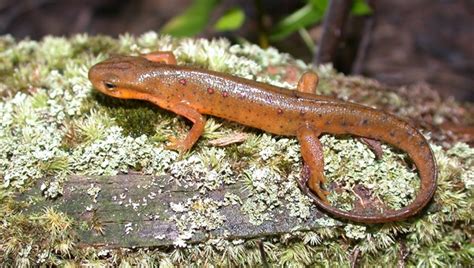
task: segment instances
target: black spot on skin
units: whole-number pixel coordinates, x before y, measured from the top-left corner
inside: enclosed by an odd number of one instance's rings
[[[296,91],[291,92],[293,93],[293,97],[297,98],[295,99],[300,99],[301,98],[298,93],[297,91]]]
[[[391,137],[395,137],[396,132],[394,131],[396,130],[391,130],[389,133],[389,134]]]
[[[347,127],[347,122],[346,121],[342,121],[341,124],[341,126],[345,127],[346,125]]]
[[[318,114],[318,117],[321,118],[322,118],[322,114]]]
[[[369,121],[368,119],[363,119],[362,121],[362,125],[367,125]]]
[[[421,147],[424,147],[425,145],[426,144],[422,141],[421,141],[417,144]]]

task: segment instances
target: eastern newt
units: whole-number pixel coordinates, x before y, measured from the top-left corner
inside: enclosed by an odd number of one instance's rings
[[[306,72],[300,79],[296,90],[290,90],[213,71],[176,65],[176,60],[172,52],[154,52],[140,56],[123,56],[113,57],[95,65],[89,70],[89,78],[95,88],[104,93],[116,98],[145,100],[153,103],[164,109],[169,110],[190,120],[194,124],[184,139],[171,141],[171,147],[181,152],[191,149],[203,132],[206,120],[204,115],[210,115],[233,121],[274,134],[288,136],[295,136],[300,144],[303,161],[309,172],[309,179],[303,182],[312,190],[309,194],[317,205],[336,216],[358,222],[369,223],[378,223],[403,220],[419,212],[431,199],[436,189],[437,169],[433,154],[429,145],[422,134],[407,122],[391,114],[361,105],[314,94],[317,86],[318,76],[312,72]],[[417,168],[421,180],[419,192],[413,202],[402,209],[374,213],[350,212],[341,210],[329,205],[326,198],[327,192],[321,188],[325,180],[323,169],[323,149],[318,137],[323,133],[353,135],[376,141],[382,141],[399,148],[410,156]]]

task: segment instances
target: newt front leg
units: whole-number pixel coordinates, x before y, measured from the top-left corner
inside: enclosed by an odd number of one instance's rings
[[[193,123],[192,127],[185,138],[181,140],[178,140],[174,138],[170,139],[171,143],[167,146],[171,149],[179,151],[181,154],[191,149],[192,147],[203,133],[206,122],[205,117],[197,111],[191,107],[183,103],[179,103],[171,108],[171,111],[188,119]]]
[[[170,137],[170,144],[167,146],[169,149],[176,150],[182,154],[187,151],[190,150],[202,134],[203,133],[206,121],[205,117],[196,110],[190,106],[183,103],[179,103],[174,106],[170,108],[171,111],[188,119],[194,124],[184,139],[180,140],[174,137]],[[177,65],[177,60],[172,52],[162,51],[156,51],[141,55],[145,58],[150,61],[155,62],[173,65]]]

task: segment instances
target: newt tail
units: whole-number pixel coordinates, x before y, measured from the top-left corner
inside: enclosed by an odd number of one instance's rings
[[[348,131],[339,131],[335,129],[327,129],[328,133],[337,134],[348,134],[368,138],[385,142],[394,146],[407,153],[414,163],[420,176],[420,188],[416,197],[408,206],[398,210],[389,210],[372,214],[365,211],[364,213],[351,211],[344,211],[331,206],[326,202],[319,198],[312,191],[307,191],[307,193],[319,207],[338,217],[351,220],[356,222],[371,223],[382,223],[402,220],[417,214],[421,209],[425,207],[435,193],[437,177],[437,167],[433,153],[427,141],[421,133],[406,122],[397,117],[384,112],[378,111],[373,114],[373,109],[357,105],[351,109],[357,110],[357,117],[363,118],[361,122],[358,126],[352,125]],[[370,121],[377,122],[370,125]],[[347,116],[344,120],[348,120]]]
[[[317,205],[335,216],[362,223],[378,223],[403,220],[419,212],[431,199],[436,189],[437,169],[434,156],[428,143],[420,132],[405,121],[393,115],[361,105],[315,94],[319,76],[312,72],[307,72],[301,77],[296,90],[289,90],[217,72],[184,66],[176,66],[176,60],[171,52],[155,52],[140,56],[123,56],[111,58],[95,65],[89,70],[89,77],[95,88],[105,94],[118,98],[146,100],[188,119],[194,124],[183,140],[172,139],[169,147],[183,152],[191,149],[203,132],[206,120],[205,115],[210,115],[222,118],[278,135],[296,136],[301,146],[301,153],[310,177],[303,184],[309,188],[307,192]],[[383,141],[401,149],[409,155],[417,167],[421,180],[420,189],[414,201],[406,207],[396,210],[355,212],[351,211],[343,211],[329,205],[326,198],[328,192],[321,188],[325,181],[324,172],[323,149],[318,137],[323,133],[336,134],[349,134],[364,138],[365,142],[379,155],[382,153],[377,141]]]

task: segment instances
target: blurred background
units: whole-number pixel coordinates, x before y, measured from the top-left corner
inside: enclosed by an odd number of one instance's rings
[[[396,86],[423,83],[438,91],[442,97],[452,97],[462,101],[474,101],[474,1],[469,0],[264,0],[47,0],[0,0],[0,34],[10,34],[16,38],[40,39],[47,34],[68,36],[75,33],[103,34],[115,36],[125,33],[139,34],[152,30],[177,36],[226,37],[235,43],[248,41],[264,47],[273,46],[308,62],[318,63],[332,62],[336,69],[347,74],[356,74],[371,77],[389,85]],[[329,12],[330,19],[324,19]]]

